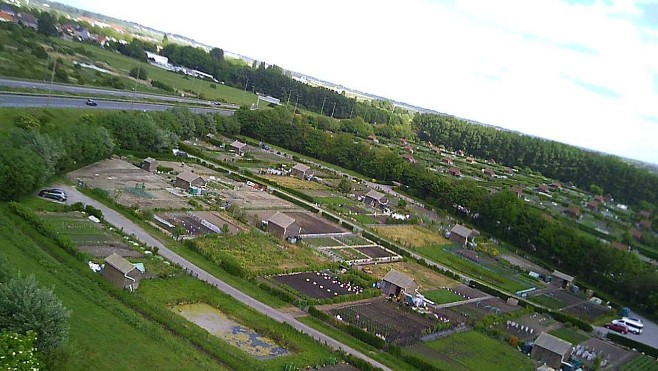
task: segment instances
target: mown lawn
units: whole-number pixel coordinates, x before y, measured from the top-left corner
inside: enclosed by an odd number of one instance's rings
[[[443,370],[499,370],[503,371],[514,370],[534,370],[534,364],[531,359],[508,344],[489,337],[476,331],[468,331],[455,334],[442,339],[419,344],[406,348],[405,351],[421,357],[426,361]]]
[[[441,289],[437,290],[431,291],[423,293],[425,294],[423,295],[428,299],[432,301],[436,304],[444,304],[461,301],[465,299],[458,295],[445,289]]]
[[[566,327],[562,327],[551,331],[549,333],[559,338],[569,342],[574,346],[583,342],[591,337],[586,334],[582,333],[580,330],[573,328]]]
[[[166,331],[159,325],[146,319],[111,296],[97,285],[92,279],[52,257],[43,249],[59,249],[24,222],[14,217],[3,204],[0,208],[0,253],[6,256],[13,267],[25,275],[34,275],[41,285],[51,287],[66,307],[72,311],[68,344],[65,346],[66,356],[63,363],[56,365],[59,370],[119,369],[123,370],[142,369],[147,365],[149,369],[170,370],[223,369],[220,365],[204,354],[198,351],[185,340]],[[79,264],[85,263],[72,260]]]

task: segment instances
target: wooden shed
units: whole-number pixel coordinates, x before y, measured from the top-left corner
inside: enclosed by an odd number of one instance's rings
[[[103,260],[105,263],[103,271],[103,277],[110,282],[117,288],[126,289],[133,291],[138,287],[141,276],[141,272],[130,262],[116,253],[114,253]]]
[[[544,364],[557,370],[561,369],[562,362],[567,359],[572,350],[572,344],[547,333],[542,332],[535,341],[531,353],[531,357],[542,364]]]
[[[414,291],[419,288],[419,286],[414,279],[398,271],[394,270],[390,270],[383,279],[380,286],[384,295],[398,297],[404,293],[412,295],[416,292]]]

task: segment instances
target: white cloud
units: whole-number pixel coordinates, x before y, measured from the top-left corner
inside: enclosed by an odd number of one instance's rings
[[[136,1],[117,0],[110,2],[72,0],[65,2],[187,36],[212,45],[357,89],[453,114],[581,146],[658,163],[658,123],[646,117],[658,117],[658,93],[655,82],[658,75],[658,29],[650,29],[638,4],[626,1],[595,1],[589,5],[544,0],[460,1],[411,0],[407,1],[377,0],[314,2],[296,0],[266,1],[191,1],[164,6],[162,1]]]

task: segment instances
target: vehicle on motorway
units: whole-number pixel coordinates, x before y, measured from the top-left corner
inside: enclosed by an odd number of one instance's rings
[[[54,188],[55,189],[44,189],[39,192],[39,197],[55,200],[62,202],[66,201],[67,200],[67,196],[65,192],[63,190]]]
[[[612,324],[616,324],[623,325],[627,327],[630,333],[637,334],[641,334],[643,330],[644,325],[643,324],[640,320],[633,318],[624,317],[621,319],[612,321]]]
[[[90,98],[88,100],[87,98],[86,105],[95,107],[96,105],[97,107],[97,102]]]
[[[605,325],[605,327],[609,329],[623,334],[627,334],[629,331],[628,327],[622,324],[618,323],[610,323]]]

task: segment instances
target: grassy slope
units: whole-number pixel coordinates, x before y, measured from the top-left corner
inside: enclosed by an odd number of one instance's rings
[[[0,110],[0,135],[4,132],[13,127],[14,127],[15,118],[21,114],[30,114],[40,119],[43,118],[52,123],[45,125],[45,131],[56,130],[65,130],[67,126],[75,124],[83,115],[94,113],[98,113],[98,110],[79,109],[25,108],[12,108],[2,107]]]
[[[408,348],[405,350],[420,357],[441,369],[450,370],[460,369],[465,370],[533,370],[533,360],[508,345],[475,331],[469,331],[456,334],[446,338],[425,343]]]
[[[67,348],[69,356],[65,364],[59,367],[70,370],[103,369],[138,369],[146,365],[151,369],[165,370],[220,369],[217,363],[197,351],[183,340],[170,334],[157,325],[144,319],[97,287],[93,281],[56,260],[45,252],[41,247],[57,249],[51,242],[43,238],[23,222],[10,215],[5,206],[0,208],[0,249],[13,266],[23,274],[34,275],[42,285],[53,287],[55,292],[67,308],[72,310],[70,338]]]

